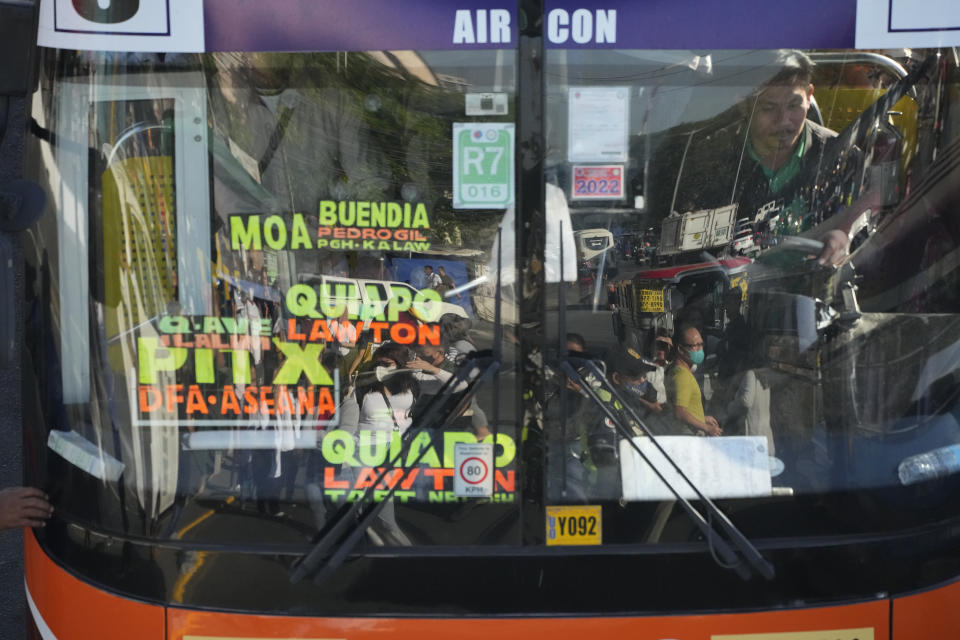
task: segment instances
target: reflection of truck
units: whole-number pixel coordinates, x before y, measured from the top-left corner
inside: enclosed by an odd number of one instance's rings
[[[684,252],[704,250],[728,244],[732,238],[737,205],[733,204],[721,208],[694,211],[681,215],[672,215],[662,220],[660,245],[658,251],[660,255],[671,255]]]

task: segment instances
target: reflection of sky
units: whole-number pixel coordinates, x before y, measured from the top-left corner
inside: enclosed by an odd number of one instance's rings
[[[422,51],[418,52],[434,73],[453,77],[466,81],[468,92],[487,92],[491,91],[512,92],[514,81],[514,55],[512,51],[505,50],[471,51]]]
[[[630,123],[631,133],[656,133],[680,125],[710,119],[722,113],[745,98],[771,74],[767,67],[775,51],[728,51],[710,52],[615,50],[576,50],[562,51],[550,50],[548,54],[548,103],[562,99],[567,86],[600,84],[610,86],[620,84],[631,87]]]
[[[461,262],[434,258],[424,259],[396,259],[392,261],[397,281],[407,282],[416,289],[422,289],[426,288],[423,266],[430,265],[437,273],[437,267],[443,266],[448,274],[453,280],[456,287],[462,286],[468,282],[466,267]],[[444,298],[445,302],[461,306],[467,313],[469,317],[473,317],[473,311],[468,292],[462,292],[459,300],[456,295]]]

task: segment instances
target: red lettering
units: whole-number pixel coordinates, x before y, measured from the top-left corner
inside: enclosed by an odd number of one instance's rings
[[[182,384],[175,385],[166,385],[166,409],[169,413],[175,411],[178,404],[183,402],[184,399],[182,395],[183,386]]]
[[[333,400],[330,388],[328,387],[321,387],[318,394],[317,405],[317,413],[325,413],[333,415],[336,410],[336,405]]]
[[[293,401],[286,386],[280,386],[276,406],[277,414],[284,415],[282,414],[291,415],[294,413]]]
[[[418,344],[422,345],[426,344],[435,345],[440,345],[441,336],[439,324],[431,325],[423,324],[418,327]]]
[[[308,390],[298,386],[297,389],[297,395],[298,405],[300,409],[300,414],[310,414],[314,413],[314,397],[312,385]]]
[[[182,334],[173,334],[173,343],[175,347],[194,347],[193,342],[184,341]]]
[[[418,467],[414,467],[408,471],[408,475],[401,485],[401,490],[409,490],[418,476],[420,468]]]
[[[306,340],[307,337],[305,333],[298,332],[297,327],[297,322],[293,317],[288,320],[288,339],[294,341],[299,341]]]
[[[374,485],[376,479],[376,475],[373,468],[366,467],[361,469],[359,476],[354,486],[354,489],[363,489],[371,487]]]
[[[244,411],[247,414],[251,414],[256,413],[258,409],[257,396],[257,387],[253,386],[248,386],[244,392],[244,398],[245,402]]]
[[[325,467],[323,483],[324,488],[335,489],[345,489],[349,488],[349,481],[339,480],[339,481],[335,479],[335,469],[332,467]]]
[[[433,478],[433,489],[439,491],[444,490],[444,479],[448,477],[452,478],[454,473],[453,469],[436,468],[438,469],[430,468],[425,468],[424,473]]]
[[[149,413],[157,410],[162,406],[163,402],[162,395],[159,390],[153,387],[141,385],[139,388],[139,410],[143,413]]]
[[[260,402],[262,410],[265,410],[268,415],[274,415],[274,408],[273,389],[268,386],[261,386],[259,394]]]
[[[370,327],[374,332],[374,342],[379,343],[383,342],[382,331],[389,328],[389,324],[385,322],[371,322]]]
[[[498,488],[508,492],[514,492],[515,488],[515,473],[513,470],[505,472],[506,474],[496,469],[495,474],[495,482]]]
[[[378,488],[382,488],[393,489],[397,485],[404,475],[405,471],[404,469],[392,469],[385,473],[382,481]],[[378,469],[378,473],[384,473],[384,469]]]
[[[203,396],[198,385],[190,385],[188,391],[186,402],[186,411],[188,415],[197,412],[204,414],[208,414],[208,408]]]
[[[310,342],[331,342],[335,339],[329,330],[326,320],[314,320],[309,339]]]
[[[415,328],[409,324],[405,323],[395,323],[390,328],[390,336],[393,341],[402,344],[409,344],[415,341],[417,336],[417,332]]]
[[[232,412],[235,415],[239,416],[241,412],[238,399],[233,386],[231,385],[224,386],[221,402],[221,414],[226,414],[228,410]]]

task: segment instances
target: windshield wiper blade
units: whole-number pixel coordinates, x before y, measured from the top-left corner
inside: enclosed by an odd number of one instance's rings
[[[489,380],[500,367],[500,359],[491,351],[477,351],[468,355],[466,360],[438,391],[418,418],[420,426],[409,428],[403,435],[399,452],[385,467],[381,468],[374,482],[366,488],[358,500],[341,509],[331,525],[310,551],[298,561],[289,581],[294,584],[313,574],[315,583],[321,583],[339,567],[372,524],[379,513],[392,498],[400,483],[393,483],[381,500],[372,502],[375,488],[406,458],[413,440],[420,434],[434,429],[430,447],[423,447],[414,460],[405,466],[411,468],[416,466],[429,450],[438,448],[439,433],[449,420],[458,415],[457,410],[466,406],[480,385]],[[443,412],[448,399],[455,393],[461,394],[453,410]],[[466,388],[458,392],[452,391],[465,382]],[[477,375],[472,375],[476,369],[481,369]]]
[[[761,554],[758,550],[715,504],[694,485],[673,458],[666,452],[653,434],[620,393],[606,379],[604,375],[592,360],[569,356],[560,361],[562,368],[573,381],[578,383],[587,395],[615,426],[620,434],[650,467],[661,481],[670,491],[694,524],[706,538],[709,545],[717,551],[724,567],[734,569],[744,580],[751,577],[751,567],[766,579],[773,580],[776,570]],[[596,391],[572,363],[587,369],[598,380],[603,381],[611,394],[628,413],[630,417],[650,440],[660,453],[692,489],[703,504],[707,514],[706,519],[660,471],[633,440],[633,435],[612,408],[600,398]],[[713,522],[717,523],[722,530],[718,531]]]

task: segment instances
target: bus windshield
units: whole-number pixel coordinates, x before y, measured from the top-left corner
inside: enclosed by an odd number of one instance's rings
[[[647,437],[650,430],[705,494],[716,498],[832,492],[913,484],[946,472],[912,458],[957,443],[957,311],[960,307],[955,268],[944,264],[955,251],[956,223],[944,208],[958,194],[941,173],[943,145],[958,128],[956,109],[944,111],[943,97],[956,90],[956,61],[937,49],[890,52],[832,51],[733,51],[557,50],[548,51],[546,107],[549,137],[546,180],[563,193],[578,245],[577,283],[553,299],[566,318],[556,342],[560,354],[599,353],[603,374],[557,375],[549,389],[545,421],[557,425],[547,496],[558,501],[617,499],[655,502],[673,499],[670,480],[689,498],[695,495]]]
[[[512,204],[514,73],[512,57],[501,52],[462,53],[377,51],[303,54],[219,53],[196,56],[50,55],[59,70],[51,100],[36,117],[57,136],[54,152],[68,198],[57,224],[36,237],[55,266],[50,285],[56,307],[47,329],[56,346],[56,365],[40,374],[45,397],[62,404],[48,439],[52,475],[62,479],[62,492],[101,496],[76,501],[73,516],[111,530],[192,541],[306,543],[340,507],[369,494],[390,502],[369,532],[378,545],[426,543],[498,544],[515,537],[516,446],[512,383],[467,371],[475,353],[492,350],[495,330],[515,323],[512,268],[496,247],[503,211]],[[451,471],[463,445],[481,445],[482,501],[467,502]],[[466,149],[461,190],[453,192],[452,138]],[[490,96],[480,118],[463,113],[466,91]],[[512,347],[497,348],[498,366],[514,360]],[[438,403],[446,408],[425,423],[428,408]],[[457,525],[433,526],[456,513]]]
[[[45,49],[32,114],[38,141],[29,165],[53,195],[54,211],[30,231],[26,242],[29,353],[41,424],[32,429],[40,472],[51,479],[60,517],[97,531],[185,543],[306,548],[354,502],[385,503],[362,537],[372,547],[554,544],[567,540],[554,509],[602,508],[605,543],[687,542],[696,536],[673,500],[701,494],[752,516],[742,523],[750,539],[848,530],[848,521],[818,512],[804,497],[901,488],[957,471],[950,447],[960,444],[960,308],[957,146],[960,88],[956,50],[842,51],[663,51],[548,48],[541,110],[526,148],[516,138],[524,103],[515,51],[220,52],[199,54],[98,53]],[[532,153],[542,165],[536,206],[519,207],[517,176]],[[865,500],[863,528],[893,526],[893,520]],[[573,538],[600,543],[585,528]]]

